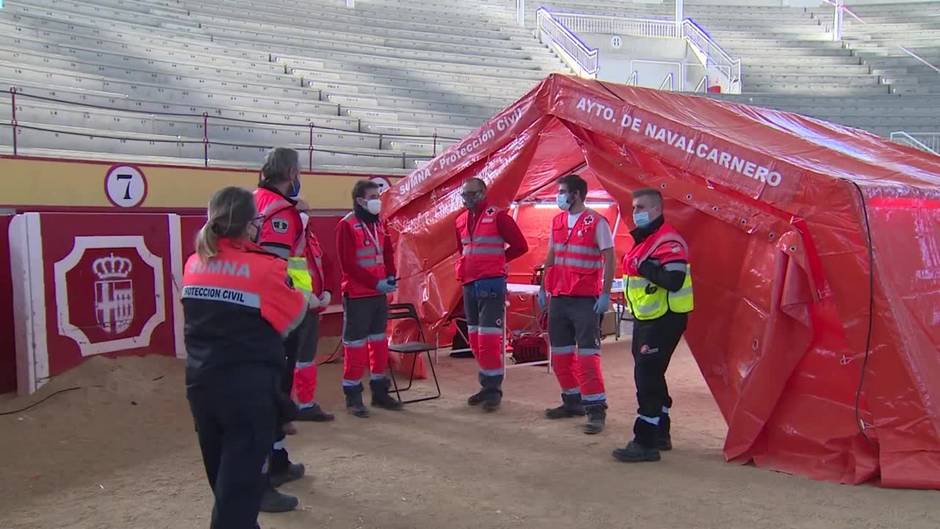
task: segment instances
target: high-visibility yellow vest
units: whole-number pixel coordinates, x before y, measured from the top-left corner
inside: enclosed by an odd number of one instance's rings
[[[312,278],[307,267],[306,257],[302,256],[292,256],[288,258],[287,273],[291,280],[295,289],[303,291],[305,293],[311,293],[313,290]]]
[[[678,270],[680,266],[686,273],[682,287],[676,292],[671,292],[641,276],[624,276],[624,292],[635,319],[640,320],[651,320],[664,316],[668,310],[677,313],[690,313],[694,307],[691,267],[684,263],[668,263],[663,267],[667,270]]]

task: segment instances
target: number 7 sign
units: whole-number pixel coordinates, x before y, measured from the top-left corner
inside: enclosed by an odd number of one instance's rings
[[[139,168],[129,165],[115,165],[108,170],[105,180],[105,190],[107,198],[112,205],[123,208],[133,208],[142,204],[147,194],[147,183],[143,173]]]

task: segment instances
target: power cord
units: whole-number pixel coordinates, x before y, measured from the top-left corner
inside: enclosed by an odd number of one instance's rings
[[[865,430],[866,428],[860,412],[860,400],[865,380],[867,368],[871,351],[871,345],[873,330],[874,306],[874,256],[869,217],[864,193],[856,182],[850,181],[858,193],[862,208],[865,225],[868,251],[869,267],[869,313],[864,356],[858,385],[855,397],[854,410],[859,432],[868,442],[872,443]]]
[[[64,393],[69,392],[76,390],[82,389],[82,386],[76,386],[56,391],[42,399],[29,405],[19,409],[4,412],[0,412],[0,416],[5,416],[12,415],[24,412],[37,406],[57,395]]]

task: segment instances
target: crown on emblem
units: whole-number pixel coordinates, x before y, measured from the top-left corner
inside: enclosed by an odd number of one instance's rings
[[[94,260],[92,267],[95,274],[101,279],[126,278],[132,269],[132,261],[126,258],[116,256],[112,253],[108,257],[104,257]]]

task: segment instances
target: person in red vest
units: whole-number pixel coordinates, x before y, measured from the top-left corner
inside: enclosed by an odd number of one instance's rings
[[[506,291],[507,263],[529,251],[524,236],[514,220],[503,210],[488,205],[485,200],[486,190],[485,182],[478,178],[471,178],[464,184],[461,196],[466,209],[457,216],[456,225],[458,257],[456,271],[457,278],[463,286],[463,298],[471,349],[479,365],[479,379],[481,390],[467,399],[470,406],[482,404],[485,411],[495,411],[501,403],[504,372],[503,343]]]
[[[259,223],[251,192],[235,187],[227,187],[215,193],[210,202],[207,222],[198,234],[195,254],[189,257],[184,268],[181,296],[185,323],[184,338],[187,352],[186,390],[195,424],[207,476],[215,499],[210,526],[219,529],[256,529],[258,515],[268,483],[264,467],[277,431],[293,430],[288,424],[296,416],[296,408],[280,387],[285,368],[285,337],[301,324],[307,312],[306,295],[292,287],[285,262],[251,242]]]
[[[315,399],[317,386],[318,368],[315,360],[319,337],[319,327],[321,315],[331,303],[333,293],[326,288],[326,280],[329,272],[323,250],[307,213],[300,212],[306,240],[305,254],[307,266],[311,280],[312,295],[318,298],[317,308],[311,309],[310,321],[298,354],[294,378],[294,394],[300,409],[300,420],[308,420],[318,422],[332,421],[335,417],[322,409]],[[298,205],[304,207],[302,200]]]
[[[363,386],[361,380],[368,362],[371,371],[370,384],[373,405],[390,410],[401,410],[402,404],[389,395],[390,380],[387,375],[389,356],[387,337],[388,295],[396,290],[395,280],[394,251],[390,237],[379,217],[381,206],[378,183],[368,180],[360,180],[352,187],[353,210],[337,224],[336,244],[342,271],[342,283],[344,314],[343,336],[344,368],[342,384],[348,411],[356,417],[365,418],[369,416],[369,411],[362,401]]]
[[[546,410],[546,418],[557,419],[588,415],[584,433],[599,434],[605,426],[607,403],[601,366],[600,317],[608,310],[614,271],[613,234],[604,216],[584,206],[588,190],[586,181],[575,173],[559,179],[557,206],[564,211],[553,219],[543,288],[539,292],[539,305],[543,308],[548,304],[548,326],[552,365],[562,391],[562,406]]]
[[[319,297],[311,295],[310,278],[306,263],[306,243],[298,203],[300,188],[300,165],[297,151],[285,148],[274,148],[267,154],[261,172],[259,184],[254,193],[255,205],[259,215],[260,225],[257,242],[265,250],[287,261],[287,273],[296,289],[306,294],[309,309],[316,309],[320,303]],[[301,478],[305,473],[304,465],[290,462],[283,433],[278,432],[272,450],[269,467],[270,487],[266,492],[262,504],[262,512],[282,512],[292,510],[299,504],[297,498],[278,492],[275,487]],[[285,341],[286,358],[285,372],[282,378],[282,390],[289,396],[292,391],[297,359],[313,321],[313,317],[308,309],[308,315],[301,324]],[[299,420],[312,420],[312,415],[323,412],[317,408],[304,410]]]
[[[634,439],[624,447],[613,451],[613,457],[624,462],[658,461],[661,457],[660,451],[672,449],[669,412],[672,404],[665,377],[668,365],[686,327],[689,313],[693,310],[692,278],[689,262],[688,245],[678,232],[664,220],[662,194],[654,189],[642,189],[633,192],[633,219],[636,227],[631,233],[636,245],[623,257],[626,298],[634,317],[632,348],[638,405],[638,411],[634,426]]]

